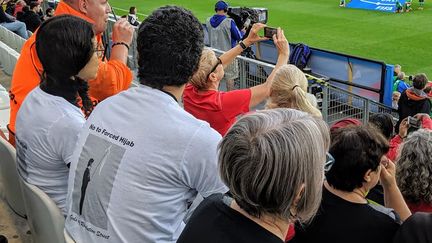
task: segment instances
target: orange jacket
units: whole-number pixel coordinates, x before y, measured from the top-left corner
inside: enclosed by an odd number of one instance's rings
[[[15,126],[16,116],[21,104],[29,92],[39,85],[40,81],[40,75],[42,72],[42,66],[37,56],[36,49],[34,44],[37,32],[24,43],[20,56],[16,64],[12,79],[10,93],[10,108],[11,106],[9,128],[13,132],[15,132]],[[100,59],[97,78],[89,81],[89,95],[99,101],[118,93],[123,90],[127,89],[130,85],[132,80],[132,73],[126,65],[117,60],[103,61]],[[55,14],[58,15],[67,14],[79,17],[93,23],[93,21],[84,15],[72,8],[62,1],[57,7]],[[101,37],[99,34],[97,37],[99,48],[103,46],[101,42]]]

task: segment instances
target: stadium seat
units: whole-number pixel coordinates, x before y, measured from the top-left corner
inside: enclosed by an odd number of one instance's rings
[[[0,138],[0,172],[1,180],[3,184],[5,193],[5,200],[9,206],[15,213],[21,217],[25,217],[26,213],[20,185],[19,180],[19,176],[17,172],[16,163],[16,153],[14,148],[4,139]]]
[[[21,178],[22,191],[24,198],[28,221],[32,233],[33,241],[36,243],[44,243],[51,242],[62,243],[66,242],[63,230],[64,228],[64,217],[57,205],[41,190],[37,187],[26,182]]]
[[[0,41],[0,64],[2,65],[4,73],[5,73],[10,76],[12,75],[17,61],[19,57],[19,53],[18,53],[13,49],[8,46],[4,43]]]
[[[64,230],[64,235],[66,243],[75,243],[75,241],[74,241],[66,230]]]

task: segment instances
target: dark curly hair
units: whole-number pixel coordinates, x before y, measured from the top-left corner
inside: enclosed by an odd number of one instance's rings
[[[72,104],[79,107],[81,101],[86,117],[90,114],[93,108],[92,102],[88,95],[88,83],[77,76],[80,71],[88,63],[95,51],[93,42],[94,34],[92,25],[83,19],[69,15],[62,15],[51,18],[43,23],[39,29],[36,38],[36,52],[44,70],[42,74],[40,88],[51,95],[60,96]]]
[[[351,192],[356,188],[360,188],[364,182],[364,174],[370,169],[373,171],[377,170],[381,160],[382,156],[388,152],[389,148],[388,142],[378,130],[371,126],[351,126],[339,129],[334,132],[329,152],[334,157],[335,162],[328,173],[326,175],[327,182],[333,187],[341,191]]]
[[[160,89],[165,85],[172,86],[180,86],[188,82],[191,76],[197,71],[200,58],[204,46],[203,42],[204,38],[202,26],[199,21],[190,11],[180,7],[174,6],[165,6],[154,11],[151,15],[147,17],[139,27],[137,40],[138,62],[139,68],[137,73],[141,83],[150,87]]]

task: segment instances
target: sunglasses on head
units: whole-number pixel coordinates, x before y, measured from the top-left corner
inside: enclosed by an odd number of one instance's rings
[[[214,72],[218,66],[222,64],[222,62],[220,58],[218,56],[217,58],[217,62],[213,68],[211,70],[207,76],[207,80],[209,78],[210,74]]]

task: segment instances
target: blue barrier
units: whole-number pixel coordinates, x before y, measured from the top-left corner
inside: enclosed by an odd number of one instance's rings
[[[358,95],[386,105],[391,107],[392,80],[393,70],[391,66],[381,62],[339,53],[315,48],[311,48],[311,56],[308,65],[311,69],[313,74],[327,77],[331,80],[331,84]],[[257,45],[252,46],[252,49],[256,55],[258,60],[272,64],[275,64],[277,59],[277,51],[272,40],[261,42]],[[208,39],[207,30],[204,24],[205,40],[205,44],[208,45]],[[251,66],[250,72],[255,72],[255,68]],[[295,45],[292,43],[291,48]]]
[[[352,0],[345,6],[348,8],[364,9],[368,10],[372,10],[388,12],[396,12],[397,8],[396,6],[397,2],[398,1],[402,6],[405,2],[405,0]]]
[[[332,84],[343,89],[354,93],[363,97],[391,106],[391,91],[393,70],[387,71],[387,67],[385,63],[381,62],[324,50],[315,48],[311,48],[311,56],[308,65],[311,69],[313,74],[316,74],[330,78]],[[259,60],[273,64],[275,64],[277,56],[277,52],[272,41],[265,41],[260,43],[259,47],[253,46],[252,48]],[[291,47],[295,46],[292,43]],[[390,75],[387,75],[388,71]]]

